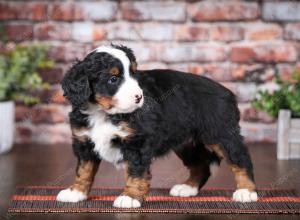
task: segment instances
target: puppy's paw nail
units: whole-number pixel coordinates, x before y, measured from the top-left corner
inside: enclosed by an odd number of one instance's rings
[[[87,195],[81,192],[74,189],[75,190],[72,190],[68,188],[68,189],[63,190],[59,192],[56,198],[57,201],[64,202],[73,202],[73,203],[85,200],[87,199]]]
[[[233,200],[237,202],[253,202],[257,201],[258,198],[257,193],[256,191],[252,192],[247,189],[240,189],[236,190],[233,194]]]
[[[141,207],[141,202],[136,199],[130,197],[128,196],[122,195],[118,197],[117,197],[114,202],[113,205],[114,207],[121,208],[136,208]]]
[[[183,197],[196,196],[198,193],[198,189],[197,187],[193,187],[189,185],[185,184],[177,184],[179,185],[175,185],[171,188],[170,193],[170,195],[175,196]]]

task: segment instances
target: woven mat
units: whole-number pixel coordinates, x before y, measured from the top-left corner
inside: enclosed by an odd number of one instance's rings
[[[201,190],[197,196],[186,198],[168,196],[169,189],[151,189],[149,195],[141,208],[133,209],[121,209],[112,207],[113,200],[122,192],[122,188],[94,188],[91,192],[88,200],[76,203],[62,203],[55,200],[56,196],[63,187],[39,186],[33,186],[29,187],[23,187],[17,188],[15,195],[12,196],[12,200],[8,212],[15,212],[56,213],[60,212],[69,213],[89,212],[106,213],[129,212],[158,213],[206,213],[225,214],[234,213],[239,214],[244,213],[267,214],[274,214],[287,213],[300,214],[300,197],[297,196],[294,190],[272,189],[268,189],[258,190],[259,199],[258,202],[245,203],[233,202],[231,198],[233,190],[223,189],[211,189]]]

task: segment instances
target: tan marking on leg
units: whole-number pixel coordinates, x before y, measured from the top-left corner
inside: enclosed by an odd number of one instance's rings
[[[80,163],[76,171],[76,176],[74,184],[70,187],[72,191],[74,189],[76,190],[85,193],[83,194],[88,194],[91,188],[94,178],[95,175],[98,169],[99,163],[91,161],[80,161]]]
[[[115,75],[116,76],[120,74],[120,72],[118,68],[119,67],[112,67],[109,72],[111,76],[112,75]]]
[[[105,110],[109,110],[110,109],[115,105],[115,101],[110,97],[103,96],[99,95],[96,95],[96,100],[99,105]]]
[[[151,178],[151,174],[150,171],[146,172],[143,176],[144,177],[131,177],[128,173],[128,165],[126,162],[126,168],[125,175],[126,185],[123,193],[122,194],[138,200],[141,201],[142,201],[146,198],[145,197],[149,191]]]
[[[183,183],[194,187],[202,187],[205,183],[206,182],[208,177],[210,176],[209,169],[209,165],[205,164],[205,162],[201,163],[197,164],[199,165],[190,166],[186,166],[189,170],[189,176],[187,180]],[[175,151],[176,155],[182,160],[184,160],[184,156],[182,155],[182,151]],[[207,166],[208,168],[207,168],[208,170],[206,172],[205,166]]]
[[[247,173],[246,169],[238,167],[237,165],[233,164],[227,159],[226,161],[229,166],[230,166],[231,170],[234,174],[235,175],[235,179],[237,186],[238,189],[247,189],[250,191],[255,191],[256,186],[255,185],[253,181],[252,181]],[[219,145],[217,144],[213,145],[208,145],[221,159],[225,158],[225,155],[223,151]]]
[[[188,167],[190,175],[189,174],[189,178],[183,183],[189,185],[193,187],[199,187],[199,185],[202,179],[204,174],[200,171],[202,171],[202,168],[199,166],[196,166],[192,167]]]
[[[236,165],[231,164],[230,167],[235,176],[235,179],[237,186],[238,189],[248,189],[250,191],[255,191],[256,187],[254,182],[250,179],[245,168],[241,168]]]
[[[72,130],[72,134],[73,138],[74,138],[80,141],[80,142],[84,142],[88,140],[89,137],[87,136],[88,130],[89,132],[88,128],[84,127],[79,128],[73,127],[70,129]]]
[[[223,159],[225,157],[224,154],[223,150],[221,148],[218,144],[214,144],[212,145],[208,145],[208,147],[209,147],[217,154],[220,159]]]

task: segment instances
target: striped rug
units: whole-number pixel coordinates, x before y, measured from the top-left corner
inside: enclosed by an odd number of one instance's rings
[[[259,199],[258,202],[245,203],[233,202],[231,198],[233,190],[223,189],[206,189],[199,192],[198,196],[186,198],[168,196],[169,189],[151,189],[149,195],[141,208],[133,209],[121,209],[112,207],[113,200],[122,192],[121,188],[93,188],[90,195],[89,200],[76,203],[64,203],[55,201],[56,196],[63,187],[49,186],[32,186],[28,187],[21,187],[17,188],[16,193],[12,196],[12,200],[8,212],[16,212],[55,213],[61,212],[68,213],[89,212],[106,213],[129,212],[158,213],[194,213],[239,214],[244,213],[267,214],[287,213],[300,214],[300,197],[297,196],[294,190],[274,189],[264,189],[258,190]]]

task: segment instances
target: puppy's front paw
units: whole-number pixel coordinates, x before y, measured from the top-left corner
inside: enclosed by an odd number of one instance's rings
[[[170,193],[170,195],[174,196],[185,197],[196,196],[198,193],[198,189],[197,187],[193,187],[189,185],[185,184],[177,184],[179,185],[175,185],[171,188]]]
[[[114,202],[113,205],[114,207],[121,208],[136,208],[141,207],[141,202],[136,199],[130,197],[125,195],[120,195],[122,196],[117,197]]]
[[[240,189],[236,190],[233,194],[233,200],[237,202],[253,202],[257,201],[258,198],[257,193],[256,191],[252,192],[247,189]]]
[[[72,190],[68,188],[68,189],[63,190],[59,192],[56,198],[57,201],[64,202],[73,202],[73,203],[85,200],[87,199],[87,195],[81,192],[74,189]]]

